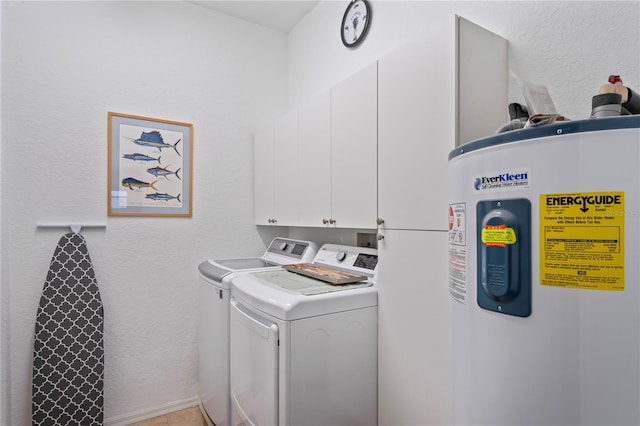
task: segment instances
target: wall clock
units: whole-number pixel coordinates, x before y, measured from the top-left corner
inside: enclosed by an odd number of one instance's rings
[[[343,44],[347,47],[354,47],[360,43],[365,38],[371,18],[371,10],[369,4],[366,0],[351,0],[343,16],[341,28],[341,36]]]

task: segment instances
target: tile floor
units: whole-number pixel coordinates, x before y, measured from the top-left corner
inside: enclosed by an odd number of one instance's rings
[[[190,408],[178,411],[143,421],[134,423],[128,426],[207,426],[207,424],[203,417],[199,407],[195,406]]]

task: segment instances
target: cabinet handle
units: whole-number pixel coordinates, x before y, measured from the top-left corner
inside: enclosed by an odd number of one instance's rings
[[[382,225],[384,224],[384,220],[382,218],[378,218],[377,221],[377,225]]]
[[[323,218],[322,221],[322,223],[326,225],[326,224],[330,222],[325,218]]]
[[[336,222],[337,221],[333,219],[329,219],[329,223],[331,224],[335,224]]]
[[[384,240],[384,235],[382,234],[378,234],[377,236],[377,240],[380,241]]]

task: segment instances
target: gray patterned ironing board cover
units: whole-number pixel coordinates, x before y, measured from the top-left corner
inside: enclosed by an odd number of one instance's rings
[[[68,233],[61,238],[53,255],[38,307],[35,328],[32,393],[32,425],[103,425],[103,389],[104,379],[103,308],[93,268],[84,237],[76,233]]]

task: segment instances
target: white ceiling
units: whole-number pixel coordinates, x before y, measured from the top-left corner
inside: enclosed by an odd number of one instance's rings
[[[202,1],[190,1],[192,3],[247,21],[287,33],[320,1],[316,0],[281,0],[277,1],[271,0],[206,0]]]

